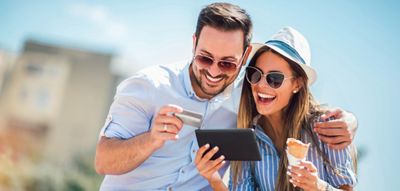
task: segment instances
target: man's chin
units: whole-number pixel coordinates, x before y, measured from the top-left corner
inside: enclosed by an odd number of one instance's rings
[[[204,93],[210,96],[215,96],[222,92],[224,88],[223,86],[212,87],[207,85],[205,86],[203,86],[202,89]]]

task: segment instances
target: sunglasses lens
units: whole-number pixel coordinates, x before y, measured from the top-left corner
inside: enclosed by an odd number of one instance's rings
[[[246,78],[249,83],[254,84],[258,83],[260,80],[262,76],[262,73],[258,70],[254,68],[250,67],[247,67],[246,70]]]
[[[234,72],[236,69],[237,68],[235,63],[234,63],[227,61],[222,61],[218,62],[218,67],[219,67],[221,71],[226,72]]]
[[[214,61],[212,61],[214,60],[206,56],[199,55],[195,57],[195,59],[197,62],[198,63],[204,66],[208,66],[213,64]]]
[[[284,75],[280,73],[270,73],[266,75],[266,77],[267,83],[271,86],[269,87],[275,88],[279,88],[282,84],[284,79]]]

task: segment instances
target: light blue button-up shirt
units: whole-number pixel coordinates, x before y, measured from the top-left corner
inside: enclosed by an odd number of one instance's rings
[[[244,72],[242,70],[237,80],[229,86],[221,93],[210,100],[206,100],[198,98],[192,88],[189,75],[189,65],[187,62],[173,65],[161,66],[154,66],[143,70],[134,76],[124,81],[118,86],[115,98],[110,108],[109,114],[105,125],[101,132],[101,136],[129,139],[150,130],[153,118],[161,107],[168,104],[176,104],[188,110],[194,111],[203,114],[203,121],[201,129],[219,129],[236,128],[236,122],[242,81]],[[196,138],[194,131],[196,128],[184,124],[179,134],[179,139],[175,141],[167,141],[164,146],[155,152],[137,168],[123,175],[106,175],[101,186],[100,190],[104,191],[113,190],[185,190],[211,190],[206,180],[200,176],[194,163],[195,156],[198,149]],[[221,175],[226,171],[226,167],[220,170]]]

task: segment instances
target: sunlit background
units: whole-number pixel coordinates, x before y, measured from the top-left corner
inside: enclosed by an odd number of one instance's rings
[[[190,58],[192,45],[191,37],[195,29],[196,19],[201,8],[213,1],[91,1],[0,1],[0,190],[97,190],[102,178],[93,171],[93,160],[98,133],[103,124],[117,84],[139,69],[156,64],[166,64]],[[254,24],[254,42],[264,42],[282,26],[292,26],[302,32],[309,40],[312,50],[312,64],[318,72],[319,77],[312,89],[315,96],[323,103],[341,107],[354,113],[358,117],[359,125],[355,141],[359,150],[359,183],[356,190],[394,190],[400,187],[398,153],[400,131],[396,120],[400,94],[400,61],[398,53],[400,41],[399,4],[395,1],[307,1],[288,0],[284,1],[229,1],[246,9],[252,17]]]

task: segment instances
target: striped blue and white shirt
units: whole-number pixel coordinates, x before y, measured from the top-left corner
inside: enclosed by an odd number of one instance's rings
[[[255,130],[262,159],[261,161],[256,161],[252,164],[254,169],[252,172],[250,161],[246,161],[242,163],[242,171],[239,175],[239,181],[233,190],[233,171],[231,174],[229,185],[230,190],[242,191],[255,190],[255,180],[257,183],[260,190],[269,191],[275,190],[275,185],[278,172],[279,162],[280,158],[276,149],[272,141],[264,132],[261,126],[257,125],[256,126]],[[354,168],[350,151],[350,147],[340,150],[330,149],[327,145],[316,138],[316,144],[312,144],[312,139],[309,134],[304,134],[302,142],[311,143],[310,146],[307,157],[307,161],[311,161],[315,165],[318,170],[319,178],[327,182],[333,187],[338,188],[342,185],[348,185],[354,187],[356,183],[356,176],[354,172]],[[316,145],[318,146],[328,159],[337,173],[333,172],[331,168],[324,164],[323,157],[318,153]]]

